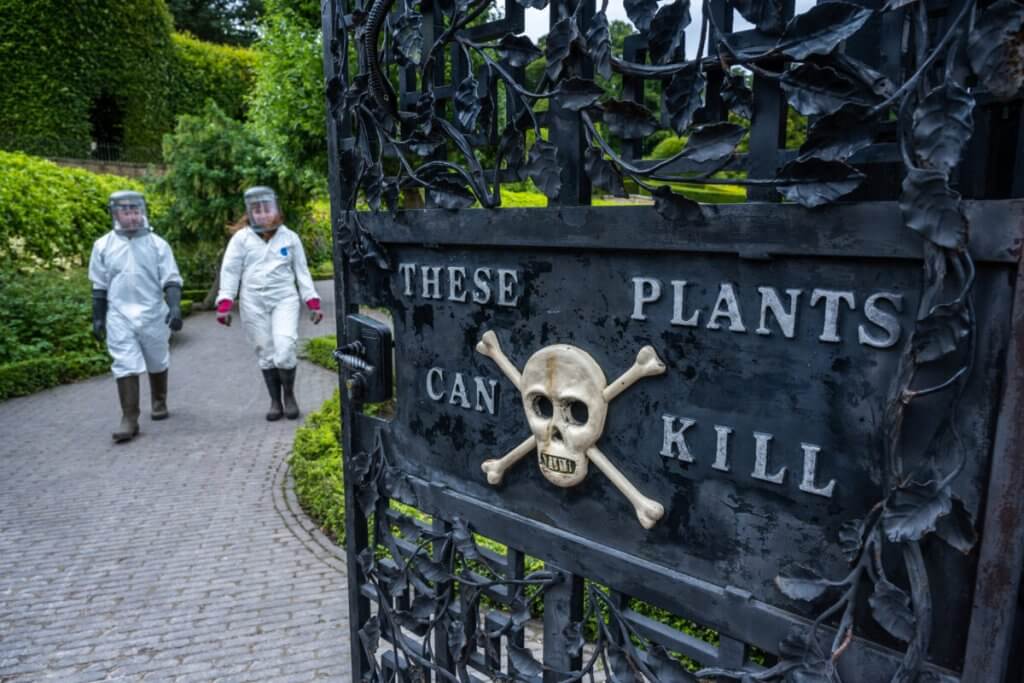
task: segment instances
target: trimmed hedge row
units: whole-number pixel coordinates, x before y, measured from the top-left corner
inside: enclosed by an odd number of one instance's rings
[[[69,353],[51,357],[43,357],[0,366],[0,401],[37,392],[55,386],[95,376],[107,372],[111,362],[109,356],[104,352],[83,352],[81,353]]]
[[[246,49],[205,45],[193,38],[174,35],[172,19],[163,0],[97,0],[70,2],[63,0],[0,0],[0,70],[6,81],[0,92],[0,148],[19,150],[40,155],[85,158],[90,157],[92,138],[91,114],[101,109],[111,121],[115,136],[119,118],[124,160],[158,161],[162,136],[172,129],[176,115],[198,110],[208,97],[220,102],[225,110],[240,114],[254,78],[255,55]]]

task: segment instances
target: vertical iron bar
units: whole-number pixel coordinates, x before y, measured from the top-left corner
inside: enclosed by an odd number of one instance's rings
[[[753,80],[753,119],[750,130],[748,176],[753,179],[773,178],[779,168],[779,151],[785,147],[787,116],[787,104],[785,96],[779,84],[774,80],[756,75]],[[781,196],[772,187],[749,187],[747,194],[750,201],[778,202]],[[788,21],[794,14],[794,0],[783,0],[783,17]],[[774,61],[763,66],[770,71],[779,71],[785,67],[785,61]]]
[[[584,152],[586,145],[583,126],[580,113],[563,107],[560,96],[551,97],[549,116],[549,140],[557,147],[560,166],[563,170],[561,192],[557,199],[548,201],[548,206],[566,206],[589,205],[591,200],[591,183],[584,169]],[[565,67],[570,73],[583,78],[593,78],[593,67],[589,58],[576,56],[568,59]],[[553,28],[560,18],[571,15],[576,8],[576,4],[570,0],[552,0],[550,7],[550,24]],[[580,33],[585,33],[594,14],[595,0],[578,0],[580,4],[578,15]]]
[[[987,498],[982,527],[984,531],[981,544],[964,665],[963,683],[995,683],[1003,681],[1010,654],[1019,651],[1019,644],[1011,643],[1024,557],[1024,473],[1024,373],[1024,270],[1018,262],[1015,283],[1010,341],[1003,378],[1003,391],[997,420]]]
[[[567,627],[582,620],[583,610],[583,579],[560,569],[549,563],[546,567],[557,574],[561,580],[547,589],[544,596],[544,637],[543,652],[545,670],[543,676],[543,683],[556,683],[564,679],[566,672],[580,670],[582,658],[580,654],[574,657],[569,654],[571,644],[566,636]]]
[[[369,670],[369,662],[361,646],[358,633],[371,617],[369,600],[360,593],[360,571],[357,560],[359,552],[368,546],[367,520],[356,502],[354,487],[355,477],[350,471],[354,431],[352,402],[348,399],[342,371],[339,367],[338,376],[342,397],[343,467],[345,478],[347,592],[349,609],[350,651],[353,680],[361,680],[364,673]],[[339,111],[337,120],[328,101],[327,130],[331,219],[334,247],[332,251],[335,274],[334,282],[336,302],[336,334],[339,341],[347,338],[346,320],[348,314],[358,309],[347,300],[348,258],[339,247],[338,232],[343,220],[342,207],[348,207],[354,187],[342,186],[338,158],[342,148],[350,146],[352,141],[341,139],[351,133],[351,123],[343,110]],[[322,4],[323,59],[325,75],[339,79],[342,86],[347,85],[349,67],[346,43],[338,31],[345,31],[344,0],[325,0]]]

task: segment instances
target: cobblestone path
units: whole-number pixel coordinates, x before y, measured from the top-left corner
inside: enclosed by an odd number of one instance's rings
[[[285,462],[298,421],[265,422],[266,399],[261,376],[238,323],[224,330],[209,312],[188,317],[185,328],[174,340],[169,394],[170,420],[154,423],[148,416],[148,384],[143,380],[144,406],[140,436],[128,444],[114,445],[109,437],[119,415],[114,382],[109,375],[0,404],[0,682],[31,681],[349,681],[344,565],[338,550],[317,534],[285,485]],[[298,372],[297,395],[304,413],[316,409],[335,387],[335,375],[304,362]],[[325,322],[316,328],[303,319],[302,336],[332,332],[333,308],[329,283],[318,283],[327,311]]]

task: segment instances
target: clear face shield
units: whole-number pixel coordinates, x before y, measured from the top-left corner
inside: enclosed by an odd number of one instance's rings
[[[140,193],[129,191],[121,191],[111,195],[108,204],[112,219],[112,227],[117,234],[130,237],[149,231],[149,226],[145,199]]]
[[[256,187],[246,191],[245,198],[246,212],[250,228],[257,233],[263,233],[275,230],[282,222],[280,211],[275,193],[270,188],[262,187]]]

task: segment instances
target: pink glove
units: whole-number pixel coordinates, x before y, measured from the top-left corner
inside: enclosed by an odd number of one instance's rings
[[[217,305],[217,322],[226,326],[230,326],[232,318],[231,309],[234,302],[230,299],[223,299]]]
[[[320,309],[320,300],[317,298],[312,298],[305,303],[310,312],[310,320],[315,324],[319,324],[323,318],[323,314]]]

